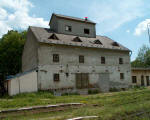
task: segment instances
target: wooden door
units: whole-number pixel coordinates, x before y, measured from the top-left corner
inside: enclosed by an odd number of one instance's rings
[[[77,73],[76,76],[76,88],[81,89],[88,88],[89,84],[89,77],[88,73]]]

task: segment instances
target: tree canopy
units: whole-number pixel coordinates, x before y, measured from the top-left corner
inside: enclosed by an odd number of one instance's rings
[[[131,63],[132,67],[150,67],[150,50],[149,46],[145,45],[144,45],[139,49],[137,58]]]
[[[4,75],[5,73],[5,76],[9,75],[13,75],[21,71],[21,58],[24,45],[26,38],[26,36],[27,32],[25,31],[21,32],[15,31],[11,30],[13,31],[8,31],[8,33],[4,35],[3,36],[0,40],[0,73]]]

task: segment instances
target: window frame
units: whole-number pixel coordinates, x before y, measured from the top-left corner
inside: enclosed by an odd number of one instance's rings
[[[85,59],[83,55],[79,55],[79,63],[84,63],[85,61]]]
[[[59,61],[59,54],[53,54],[53,61],[54,63],[58,63]]]
[[[124,80],[124,73],[120,73],[120,80]]]
[[[53,81],[55,82],[59,82],[60,81],[60,77],[59,73],[54,73],[53,76]]]
[[[90,32],[90,29],[88,28],[84,28],[84,34],[88,34],[89,36]],[[88,32],[87,33],[87,31],[88,31]]]
[[[119,64],[123,64],[123,58],[119,58]]]
[[[65,25],[65,31],[70,32],[72,32],[72,26],[68,25]],[[68,26],[68,30],[66,29]]]
[[[132,76],[132,83],[137,83],[137,76]]]
[[[106,64],[106,60],[104,56],[101,56],[101,64]]]

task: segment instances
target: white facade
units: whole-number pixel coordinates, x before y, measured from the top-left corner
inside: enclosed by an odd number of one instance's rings
[[[10,96],[15,95],[21,93],[32,92],[36,92],[38,90],[37,87],[37,73],[36,71],[32,71],[32,72],[27,73],[23,75],[17,76],[9,80],[8,79],[7,85],[8,83],[8,93]]]
[[[114,87],[119,88],[128,88],[131,82],[131,73],[129,52],[121,51],[108,50],[83,48],[77,47],[73,47],[54,45],[47,45],[43,44],[45,45],[40,45],[38,52],[39,61],[38,82],[38,88],[42,90],[48,90],[63,89],[67,89],[72,88],[70,89],[76,90],[76,73],[88,73],[89,75],[89,87],[92,88],[100,88],[101,91],[108,91],[109,89]],[[100,76],[105,73],[108,73],[108,82],[102,81]],[[58,63],[53,62],[53,54],[59,54],[59,59],[60,59]],[[60,80],[59,82],[55,82],[53,76],[57,72],[60,76]],[[79,55],[83,55],[85,60],[84,63],[79,63]],[[101,64],[101,56],[105,57],[106,62],[105,64]],[[119,58],[123,58],[123,64],[119,64]],[[124,79],[120,79],[120,73],[124,73]],[[65,74],[68,73],[68,76]],[[106,83],[108,87],[106,87]]]

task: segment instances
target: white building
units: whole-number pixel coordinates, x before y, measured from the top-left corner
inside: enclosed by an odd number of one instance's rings
[[[32,69],[37,69],[37,84],[38,90],[48,90],[66,92],[80,92],[83,90],[94,89],[98,89],[103,92],[107,92],[111,88],[128,88],[131,83],[131,78],[130,55],[130,50],[120,44],[105,36],[96,35],[95,23],[87,19],[83,19],[72,17],[55,14],[53,13],[49,24],[51,29],[36,27],[29,27],[27,36],[27,40],[25,44],[22,59],[22,71],[24,72],[28,71]]]

